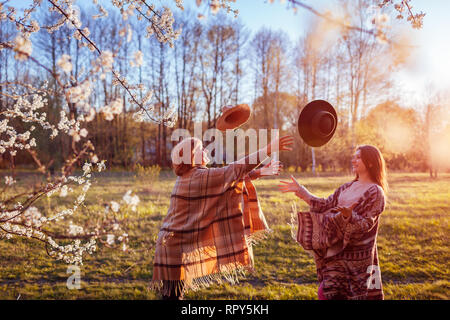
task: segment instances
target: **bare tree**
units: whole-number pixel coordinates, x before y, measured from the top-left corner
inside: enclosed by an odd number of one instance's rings
[[[199,22],[191,17],[192,13],[187,13],[186,16],[177,19],[178,23],[182,25],[184,31],[174,49],[174,58],[177,98],[178,128],[187,128],[191,125],[193,118],[197,111],[197,103],[200,93],[200,88],[199,77],[200,79],[199,59],[201,47],[199,41],[192,41],[192,39],[201,39],[203,30]]]
[[[218,15],[210,24],[204,34],[202,45],[202,50],[204,54],[200,55],[201,85],[208,128],[214,127],[222,105],[230,103],[232,94],[231,85],[232,80],[230,75],[234,65],[230,63],[236,49],[234,43],[235,31],[231,22],[222,15]]]
[[[356,146],[355,124],[367,105],[367,97],[373,92],[377,92],[387,87],[389,78],[388,73],[389,69],[386,66],[386,61],[379,59],[383,57],[383,50],[387,50],[387,46],[383,46],[378,40],[369,34],[362,31],[357,31],[349,30],[343,34],[342,38],[345,55],[344,60],[346,70],[345,74],[348,87],[348,96],[349,116],[352,135],[352,148]],[[354,23],[362,29],[366,23],[368,19],[366,12],[371,2],[366,0],[359,0],[356,2],[342,1],[343,5],[351,7],[347,10],[354,13]]]
[[[252,39],[249,50],[250,50],[253,61],[252,65],[253,67],[255,83],[255,96],[262,95],[262,101],[264,121],[263,123],[266,129],[271,126],[270,116],[270,106],[268,103],[268,99],[270,87],[269,87],[271,80],[271,47],[274,36],[273,32],[267,29],[263,28]]]

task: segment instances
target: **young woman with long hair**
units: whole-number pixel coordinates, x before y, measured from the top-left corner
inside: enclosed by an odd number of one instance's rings
[[[297,212],[298,224],[297,240],[304,249],[312,253],[316,263],[319,286],[318,297],[323,300],[334,299],[384,299],[383,294],[376,242],[379,224],[379,218],[385,207],[385,196],[387,192],[386,169],[385,162],[381,153],[376,147],[369,145],[362,145],[357,148],[352,159],[352,165],[355,176],[353,180],[340,186],[334,193],[327,198],[320,198],[313,195],[292,176],[290,181],[282,181],[279,187],[282,192],[293,192],[310,206],[310,212]]]

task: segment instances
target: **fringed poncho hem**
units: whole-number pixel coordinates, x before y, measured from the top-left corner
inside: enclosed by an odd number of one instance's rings
[[[243,265],[238,263],[234,263],[229,265],[224,265],[220,267],[220,271],[196,278],[181,280],[152,280],[150,283],[149,289],[157,292],[164,296],[168,296],[174,292],[178,294],[184,294],[190,291],[196,291],[210,287],[211,285],[227,283],[233,285],[237,284],[241,280],[245,280],[246,276],[246,273],[253,273],[254,271],[253,263],[247,265]],[[266,239],[274,231],[270,229],[258,231],[250,235],[245,236],[247,245],[250,249],[255,245],[261,241]]]
[[[175,292],[184,293],[190,290],[197,290],[224,281],[234,284],[245,275],[245,271],[253,271],[253,253],[252,246],[257,242],[265,238],[270,231],[258,201],[255,187],[247,176],[250,166],[237,164],[232,164],[222,168],[198,168],[186,175],[178,178],[173,190],[168,214],[162,224],[155,250],[153,277],[150,288],[160,292],[164,295]]]

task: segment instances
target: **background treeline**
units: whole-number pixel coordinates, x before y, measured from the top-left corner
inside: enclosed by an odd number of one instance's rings
[[[299,171],[349,171],[351,153],[358,144],[374,144],[381,149],[391,170],[425,171],[435,172],[448,169],[450,130],[448,109],[442,96],[430,91],[429,103],[414,107],[398,104],[402,91],[392,85],[392,76],[405,62],[411,48],[393,33],[385,44],[372,35],[361,31],[343,30],[324,19],[312,20],[309,29],[298,39],[292,40],[283,32],[264,28],[252,34],[242,21],[225,14],[210,17],[206,20],[198,20],[195,12],[185,11],[174,20],[184,30],[173,48],[144,37],[144,31],[130,18],[127,24],[111,10],[108,19],[98,20],[89,18],[94,14],[86,7],[81,10],[81,19],[90,30],[91,36],[102,48],[116,53],[115,68],[132,82],[141,83],[153,90],[152,100],[156,114],[163,114],[175,107],[179,119],[174,128],[150,122],[136,122],[131,118],[136,109],[129,102],[124,90],[114,84],[109,76],[93,84],[90,104],[98,109],[119,97],[123,103],[123,112],[111,121],[106,121],[100,112],[88,125],[89,137],[94,144],[98,158],[107,160],[108,167],[134,168],[136,164],[147,166],[157,164],[164,167],[170,166],[171,132],[179,127],[193,130],[194,122],[202,122],[205,129],[214,127],[222,106],[247,102],[252,108],[251,120],[242,128],[279,128],[283,133],[290,133],[296,136],[295,152],[280,155],[284,165]],[[74,30],[64,27],[53,33],[41,32],[33,38],[33,56],[50,69],[57,72],[57,62],[62,54],[70,54],[72,58],[71,82],[77,84],[91,65],[92,54],[88,55],[88,48],[79,48],[75,39],[69,37]],[[325,99],[334,105],[339,114],[339,124],[335,137],[324,147],[313,150],[302,142],[297,132],[297,117],[308,100]],[[48,80],[50,89],[54,84],[48,74],[34,64],[17,62],[12,51],[0,50],[0,82],[26,82],[38,87]],[[48,132],[37,130],[38,156],[57,170],[70,152],[71,136],[59,136],[49,143]],[[352,24],[365,28],[368,19],[367,8],[371,1],[342,1],[342,6],[352,13]],[[19,151],[14,158],[5,152],[0,159],[1,167],[33,165],[31,154]],[[56,94],[49,97],[45,110],[54,123],[58,123],[64,100]],[[0,25],[0,41],[13,40],[17,32],[8,24]],[[2,94],[4,88],[0,87],[0,111],[12,105],[13,101]],[[138,67],[130,65],[137,50],[143,51],[144,63]],[[42,11],[36,18],[43,25],[55,18],[47,11]],[[75,116],[78,111],[73,107],[68,112]]]

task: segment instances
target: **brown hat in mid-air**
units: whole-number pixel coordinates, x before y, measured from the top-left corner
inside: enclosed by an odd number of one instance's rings
[[[247,122],[250,116],[251,112],[250,107],[246,104],[241,104],[234,106],[230,105],[222,107],[221,111],[223,111],[221,115],[218,119],[216,123],[216,128],[222,131],[229,129],[234,129],[242,125]]]
[[[298,121],[298,130],[301,137],[305,143],[312,147],[319,147],[324,145],[331,139],[335,132],[338,120],[336,111],[331,104],[323,100],[314,100],[305,106],[300,114]]]

